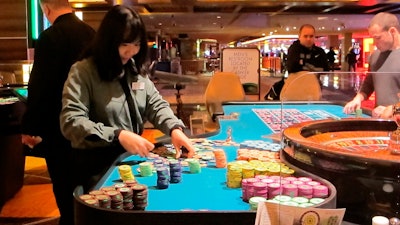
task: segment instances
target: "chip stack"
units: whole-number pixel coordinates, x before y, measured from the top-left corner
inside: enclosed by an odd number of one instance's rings
[[[267,187],[268,185],[267,183],[259,182],[254,182],[253,185],[254,192],[253,193],[254,196],[263,197],[266,199],[268,199],[268,191]]]
[[[120,176],[123,181],[130,180],[134,180],[135,178],[132,172],[131,166],[127,165],[122,165],[118,167],[118,169]]]
[[[84,195],[80,195],[79,198],[87,204],[93,206],[97,207],[99,206],[99,202],[98,201],[93,195],[87,194],[82,194]]]
[[[159,167],[160,166],[165,166],[164,160],[161,158],[156,158],[155,160],[154,158],[153,164],[155,168]]]
[[[268,184],[277,182],[273,179],[269,178],[264,178],[262,179],[261,180],[261,181]],[[257,176],[256,178],[258,178]]]
[[[313,196],[313,190],[312,186],[308,185],[304,185],[306,184],[302,185],[299,185],[298,188],[298,196],[308,198],[312,198]]]
[[[231,162],[233,163],[229,163],[227,169],[227,186],[231,188],[240,188],[242,183],[242,167],[237,163]]]
[[[310,181],[306,183],[307,185],[314,186],[321,185],[321,183],[317,181]]]
[[[259,182],[259,179],[255,178],[247,178],[242,180],[242,200],[246,202],[248,202],[250,198],[255,196],[254,193],[254,183]]]
[[[310,200],[304,197],[294,197],[293,196],[292,201],[297,203],[300,204],[308,203],[309,201]]]
[[[173,183],[180,183],[182,179],[182,168],[180,162],[180,161],[174,159],[169,161],[170,175],[170,182]]]
[[[286,177],[290,177],[296,172],[292,169],[288,168],[285,167],[281,169],[281,176]]]
[[[315,185],[317,186],[312,186],[313,190],[313,197],[320,198],[327,198],[329,194],[329,191],[327,186],[323,185]]]
[[[268,176],[267,175],[257,174],[259,175],[255,175],[255,179],[256,178],[260,180],[264,179],[268,179]]]
[[[127,187],[130,187],[138,183],[135,179],[131,180],[125,180],[124,183]]]
[[[94,199],[94,196],[89,194],[82,194],[84,195],[80,195],[79,198],[84,201],[87,200]]]
[[[273,182],[275,183],[269,183],[267,187],[268,191],[269,198],[274,198],[276,196],[281,194],[281,184],[279,183]]]
[[[157,172],[157,188],[160,189],[165,189],[169,187],[170,179],[169,175],[169,171],[167,167],[165,166],[158,166],[156,170]]]
[[[264,166],[258,166],[256,167],[255,167],[254,171],[254,175],[256,176],[260,175],[263,176],[267,176],[268,172],[268,168]]]
[[[92,206],[99,207],[99,203],[97,199],[87,199],[83,201],[85,202],[85,203]]]
[[[187,159],[189,166],[190,173],[201,173],[201,167],[200,163],[198,159]]]
[[[144,177],[152,176],[153,170],[153,168],[152,163],[148,162],[143,162],[139,164],[140,170],[140,174],[143,178]]]
[[[135,185],[131,187],[131,188],[133,192],[133,205],[134,205],[133,209],[136,210],[145,210],[145,209],[148,204],[148,189],[146,185],[138,184]]]
[[[91,195],[95,197],[96,195],[100,195],[104,194],[104,192],[100,190],[93,190],[89,192],[89,195]]]
[[[320,204],[326,200],[322,198],[312,198],[308,201],[311,203],[315,205],[316,205]]]
[[[116,191],[108,191],[106,194],[110,197],[111,201],[111,209],[122,210],[123,210],[123,198],[122,194],[118,191],[114,190]]]
[[[108,186],[110,187],[101,187],[100,190],[101,191],[105,194],[109,191],[114,191],[117,189],[113,186]]]
[[[123,200],[123,209],[125,210],[129,210],[133,209],[133,192],[132,188],[128,187],[122,187],[117,190],[121,193]]]
[[[99,194],[94,196],[97,200],[100,208],[111,209],[111,199],[109,195],[105,194]]]
[[[120,188],[127,187],[127,184],[125,183],[117,183],[113,185],[116,190],[119,190]]]
[[[359,117],[357,118],[362,117],[363,111],[362,113],[362,109],[358,108],[360,109],[356,109],[355,111],[356,113],[356,117]]]
[[[215,149],[213,152],[215,157],[216,165],[217,168],[225,168],[227,165],[227,160],[225,152],[223,149]]]
[[[268,200],[262,197],[253,197],[249,199],[250,207],[251,210],[256,211],[260,202],[265,202]]]
[[[302,181],[298,180],[293,180],[295,181],[291,181],[290,183],[298,186],[306,184]]]
[[[274,197],[273,200],[275,200],[281,203],[284,202],[288,202],[292,200],[292,197],[285,195],[278,195]]]
[[[255,172],[254,168],[251,164],[247,164],[242,166],[242,175],[243,179],[250,178],[256,177],[255,176]]]
[[[286,180],[290,182],[291,184],[293,181],[297,181],[298,180],[297,177],[291,176],[287,176],[282,179],[285,180]]]
[[[285,184],[283,184],[282,187],[282,194],[285,195],[292,197],[297,197],[298,195],[298,189],[297,185],[289,183]]]
[[[307,177],[298,177],[298,180],[304,182],[305,184],[313,180],[311,179],[313,178]]]

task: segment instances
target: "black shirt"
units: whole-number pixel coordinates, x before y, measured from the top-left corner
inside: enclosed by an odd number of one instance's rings
[[[310,48],[304,47],[306,46],[301,45],[299,40],[297,40],[288,48],[287,64],[287,68],[289,73],[293,73],[306,70],[312,71],[305,66],[308,64],[310,64],[315,67],[319,68],[324,71],[328,71],[329,69],[327,57],[325,51],[321,48],[314,45]]]
[[[58,17],[50,27],[41,33],[36,43],[35,50],[34,62],[30,76],[28,87],[28,91],[27,110],[23,118],[22,133],[42,137],[44,142],[52,138],[62,138],[60,127],[59,116],[61,108],[62,91],[64,83],[67,78],[71,65],[78,59],[83,49],[87,46],[94,36],[95,32],[93,28],[83,22],[72,13],[68,13]]]

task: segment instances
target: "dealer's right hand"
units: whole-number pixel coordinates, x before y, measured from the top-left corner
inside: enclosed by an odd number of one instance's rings
[[[149,141],[148,140],[133,132],[125,130],[122,130],[119,135],[118,138],[119,142],[124,149],[128,152],[139,155],[142,157],[146,157],[149,156],[150,151],[154,149],[154,144]]]

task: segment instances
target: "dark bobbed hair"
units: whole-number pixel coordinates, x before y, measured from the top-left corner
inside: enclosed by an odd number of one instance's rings
[[[123,67],[118,49],[121,43],[131,43],[136,41],[140,41],[140,51],[133,57],[135,66],[133,65],[138,73],[142,73],[142,69],[147,57],[147,36],[145,26],[138,13],[126,6],[120,5],[115,5],[107,12],[100,25],[90,48],[84,55],[84,57],[88,57],[92,56],[96,65],[99,74],[102,79],[110,81],[119,76],[123,71]]]

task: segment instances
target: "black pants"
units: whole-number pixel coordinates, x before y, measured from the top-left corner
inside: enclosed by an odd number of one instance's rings
[[[46,149],[45,158],[48,170],[52,183],[53,187],[53,191],[56,201],[58,207],[60,212],[60,216],[59,225],[74,225],[73,204],[73,190],[74,188],[72,180],[72,171],[71,148],[68,142],[64,139],[59,139],[55,138],[46,143]]]
[[[109,169],[112,164],[121,154],[125,152],[122,147],[117,147],[102,148],[88,149],[73,149],[74,174],[73,181],[75,187],[79,185],[83,187],[85,193],[89,192],[99,181],[102,176]]]

